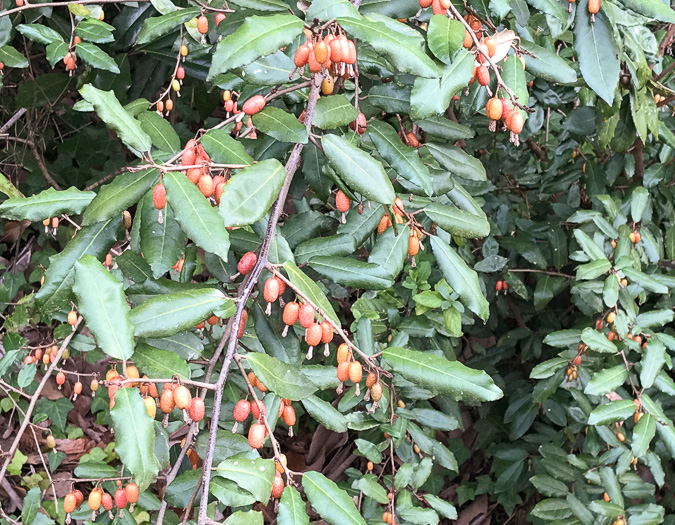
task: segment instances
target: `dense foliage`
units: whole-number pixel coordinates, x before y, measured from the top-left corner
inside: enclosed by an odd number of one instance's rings
[[[675,13],[663,0],[300,0],[168,0],[48,2],[16,0],[0,10],[0,170],[2,344],[0,357],[0,523],[206,523],[303,525],[321,519],[332,525],[471,523],[675,524],[671,466],[675,455],[675,383],[672,378],[675,265],[674,127]]]

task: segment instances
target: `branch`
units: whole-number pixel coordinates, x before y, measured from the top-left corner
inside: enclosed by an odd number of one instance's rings
[[[461,15],[451,1],[449,8],[453,13],[454,17],[462,23],[472,38],[477,49],[483,55],[495,74],[498,85],[498,89],[501,87],[509,96],[515,106],[529,113],[534,112],[534,109],[520,103],[519,103],[516,95],[505,83],[502,78],[496,65],[493,61],[489,54],[480,47],[480,43],[473,30],[465,19]]]
[[[0,128],[0,134],[4,133],[26,112],[26,108],[21,108],[3,125]]]
[[[12,460],[17,449],[21,438],[29,423],[33,411],[43,389],[53,372],[71,340],[76,333],[79,326],[82,321],[81,315],[74,327],[75,329],[64,339],[60,347],[54,360],[44,375],[32,397],[31,401],[26,411],[24,419],[7,454],[7,457],[3,464],[2,469],[0,469],[0,482],[2,481],[9,465]]]
[[[185,439],[185,442],[177,459],[176,460],[172,469],[166,478],[166,486],[172,483],[177,475],[181,465],[191,444],[197,428],[197,423],[193,423],[190,427],[188,434]],[[161,506],[157,518],[156,525],[163,525],[163,520],[168,504],[163,497]]]
[[[229,370],[237,348],[238,336],[238,330],[246,302],[257,282],[259,276],[267,261],[267,256],[276,231],[276,226],[284,206],[293,177],[300,164],[303,144],[296,144],[293,149],[286,165],[286,178],[272,210],[265,235],[260,250],[256,264],[239,290],[237,308],[235,315],[231,323],[231,333],[229,337],[227,353],[216,385],[209,437],[203,465],[202,488],[199,510],[198,525],[206,525],[208,520],[207,511],[210,479],[221,405],[224,386],[229,374]],[[316,76],[311,88],[306,113],[305,125],[309,134],[319,93],[320,77]],[[222,338],[221,345],[225,344]]]
[[[34,141],[29,143],[30,149],[42,174],[47,181],[54,189],[58,190],[62,189],[58,183],[53,179],[48,170],[40,154]]]
[[[563,277],[569,279],[573,279],[576,277],[565,274],[559,272],[543,270],[531,269],[508,269],[509,272],[514,273],[539,273],[551,276],[556,276]]]
[[[46,7],[67,7],[71,5],[102,4],[133,3],[128,0],[75,0],[77,1],[65,2],[56,2],[34,3],[30,3],[26,2],[22,7],[18,7],[0,12],[0,18],[30,9],[38,9]],[[133,0],[133,2],[146,3],[151,0]]]

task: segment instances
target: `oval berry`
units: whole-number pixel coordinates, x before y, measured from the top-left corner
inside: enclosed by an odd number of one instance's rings
[[[197,28],[199,32],[199,33],[203,35],[207,33],[209,28],[209,24],[208,20],[206,16],[202,15],[197,20]]]
[[[314,310],[312,306],[308,304],[304,304],[300,306],[298,319],[300,323],[303,328],[308,328],[314,321]]]
[[[84,497],[83,493],[79,490],[75,488],[72,492],[76,499],[76,507],[80,507],[84,501]]]
[[[151,419],[154,419],[156,415],[156,410],[157,408],[155,400],[151,397],[144,397],[143,400],[147,412]]]
[[[267,302],[272,303],[276,301],[279,296],[279,281],[273,277],[271,277],[265,282],[264,287],[263,294],[264,298]]]
[[[308,345],[313,346],[318,345],[321,341],[322,333],[322,329],[318,323],[312,323],[307,328],[305,336],[305,339]]]
[[[75,494],[70,493],[65,496],[63,504],[63,508],[65,513],[69,514],[75,511],[77,504]]]
[[[502,117],[503,111],[503,104],[501,100],[497,98],[492,98],[487,101],[486,107],[486,114],[489,119],[494,120],[498,120]]]
[[[250,426],[248,437],[248,442],[251,447],[255,449],[262,448],[266,437],[266,429],[264,425],[259,423],[255,423]]]
[[[255,95],[247,100],[242,107],[242,111],[247,115],[253,115],[257,113],[262,110],[266,106],[266,102],[265,98],[261,95]]]
[[[173,395],[173,391],[166,388],[166,385],[162,392],[160,399],[160,408],[163,413],[170,413],[175,407],[175,403]]]
[[[330,57],[331,48],[323,41],[321,41],[316,43],[314,47],[314,53],[316,61],[320,64],[324,64]]]
[[[349,367],[349,379],[354,383],[359,383],[362,379],[362,375],[363,371],[361,363],[357,361],[353,361]]]
[[[133,504],[137,502],[139,498],[139,488],[135,483],[131,482],[126,485],[124,490],[125,490],[126,497],[128,502],[129,503]]]
[[[200,397],[194,397],[190,405],[189,410],[189,416],[193,422],[197,422],[201,421],[204,417],[205,413],[205,405],[203,399]]]
[[[490,73],[488,67],[482,64],[477,70],[477,79],[480,85],[485,86],[490,83]]]
[[[294,408],[291,406],[285,406],[283,409],[283,419],[286,424],[290,427],[296,424],[296,414]]]
[[[241,423],[246,420],[251,412],[252,405],[249,401],[242,399],[236,403],[234,409],[233,414],[234,420]]]
[[[192,396],[188,388],[182,385],[180,385],[174,390],[173,395],[174,402],[176,407],[181,410],[188,409],[192,401]]]
[[[298,47],[294,56],[294,63],[296,67],[301,68],[307,64],[309,55],[311,50],[307,44],[303,44]]]
[[[339,381],[344,382],[348,380],[349,378],[350,363],[345,361],[338,364],[337,371],[337,377]]]
[[[327,344],[331,342],[333,338],[333,327],[328,321],[324,321],[320,323],[322,335],[321,336],[321,343]]]
[[[77,322],[77,313],[73,310],[72,310],[68,313],[67,318],[67,322],[72,326],[74,326]]]
[[[416,256],[419,252],[420,242],[417,236],[412,235],[409,237],[408,248],[408,254],[412,257]]]
[[[207,198],[211,197],[214,192],[214,186],[212,177],[208,174],[202,174],[198,181],[198,187],[201,193]]]
[[[101,503],[104,509],[108,511],[112,510],[113,506],[113,500],[112,496],[108,493],[104,492],[101,497]]]
[[[351,352],[346,342],[339,345],[337,352],[337,363],[343,363],[348,362],[351,357]]]
[[[300,307],[297,302],[290,302],[285,305],[283,313],[283,322],[287,325],[291,325],[295,324],[298,320]]]
[[[348,212],[350,208],[351,204],[351,200],[349,198],[342,190],[338,190],[336,197],[336,207],[339,212],[344,213]]]
[[[378,402],[382,397],[383,393],[383,388],[381,383],[377,382],[370,388],[371,398],[374,402]]]
[[[271,496],[276,499],[281,498],[285,485],[281,475],[277,474],[274,479],[272,485]]]
[[[128,502],[125,490],[121,488],[118,488],[115,493],[114,496],[115,506],[116,506],[120,509],[122,509],[126,507]]]
[[[243,275],[246,275],[252,271],[257,261],[257,255],[253,252],[246,252],[239,261],[237,267],[238,272]]]
[[[62,385],[65,383],[66,377],[64,372],[61,371],[57,373],[56,378],[56,382],[58,385]]]
[[[261,416],[265,417],[267,414],[266,406],[261,401],[257,403],[254,399],[254,401],[250,403],[251,412],[255,420],[259,420]]]
[[[240,338],[244,336],[247,321],[248,315],[246,310],[243,310],[241,320],[239,324],[238,331],[238,338]]]
[[[524,125],[524,118],[521,113],[516,109],[511,117],[509,125],[509,129],[515,134],[519,134],[522,132]]]

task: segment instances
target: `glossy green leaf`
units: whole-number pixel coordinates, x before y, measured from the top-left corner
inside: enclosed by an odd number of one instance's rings
[[[317,101],[314,115],[312,125],[322,129],[334,129],[348,124],[356,119],[358,115],[358,111],[354,106],[344,95],[340,94],[341,95],[324,96]],[[350,4],[347,0],[343,0]]]
[[[365,521],[356,507],[353,500],[349,494],[319,472],[309,471],[302,478],[302,485],[309,502],[316,512],[326,521],[331,525],[365,525]]]
[[[466,32],[463,24],[457,20],[453,20],[444,15],[433,15],[428,23],[427,38],[429,47],[432,53],[440,60],[448,65],[452,56],[457,50],[462,48]]]
[[[528,106],[529,96],[526,74],[520,59],[514,55],[510,55],[503,64],[502,77],[505,83],[514,93],[518,102],[522,105]],[[528,114],[522,110],[519,110],[525,119],[528,119]],[[547,2],[552,2],[557,0],[541,0]],[[557,7],[560,7],[559,2]]]
[[[670,23],[675,23],[675,11],[669,6],[660,0],[619,0],[623,5],[629,9],[648,18]]]
[[[337,135],[325,135],[321,142],[326,156],[331,166],[348,186],[362,195],[369,200],[384,204],[394,204],[395,194],[391,183],[380,163],[364,151]]]
[[[253,125],[262,132],[274,138],[279,141],[306,144],[308,140],[305,125],[299,122],[297,118],[291,114],[276,107],[266,107],[261,111],[252,116]]]
[[[200,8],[195,7],[185,9],[181,9],[158,17],[153,17],[147,18],[144,22],[141,30],[136,40],[136,45],[146,44],[168,33],[176,30],[179,25],[192,19],[200,14]]]
[[[526,0],[530,5],[537,10],[547,14],[555,17],[564,22],[567,17],[565,11],[562,6],[561,3],[556,0]]]
[[[291,486],[286,486],[282,494],[279,504],[279,508],[277,518],[278,525],[309,525],[309,517],[306,511],[306,505],[297,489]]]
[[[72,289],[75,278],[75,265],[82,255],[88,254],[102,260],[116,240],[116,233],[122,222],[121,215],[117,217],[81,228],[61,252],[50,258],[50,265],[45,274],[45,281],[35,296],[39,309],[48,314],[70,306],[70,301],[75,298]]]
[[[266,504],[270,497],[273,482],[276,470],[274,461],[266,459],[248,459],[242,456],[236,456],[223,461],[215,468],[215,473],[219,476],[232,481],[245,490],[252,494],[256,501]]]
[[[253,163],[253,158],[249,156],[243,144],[231,137],[229,133],[223,130],[210,130],[201,138],[201,144],[210,156],[213,162],[227,164],[240,164],[244,165]]]
[[[431,220],[450,234],[465,238],[483,238],[490,234],[490,226],[484,213],[483,212],[480,217],[460,209],[435,202],[424,207],[424,212]]]
[[[324,22],[339,17],[361,18],[357,8],[348,0],[314,0],[306,11],[306,21],[311,22],[315,19]]]
[[[590,327],[583,330],[581,336],[581,340],[593,351],[604,353],[616,353],[617,349],[616,345],[606,337],[606,335]]]
[[[431,135],[453,141],[463,139],[472,138],[475,134],[471,128],[452,121],[442,116],[437,116],[426,119],[416,120],[415,123],[424,131]]]
[[[135,326],[135,332],[137,337],[161,337],[170,336],[193,327],[210,316],[216,310],[223,307],[228,300],[226,296],[219,290],[214,288],[201,288],[160,295],[147,300],[131,311],[131,320]]]
[[[620,52],[614,38],[612,26],[602,10],[595,15],[595,23],[591,23],[588,11],[588,0],[580,0],[577,4],[574,33],[575,33],[575,45],[579,60],[580,69],[586,83],[606,102],[611,105],[614,99],[614,93],[619,80],[620,64],[619,58]]]
[[[197,187],[192,183],[181,172],[170,172],[165,175],[163,180],[167,190],[167,201],[172,208],[176,212],[175,217],[183,230],[198,246],[209,252],[217,255],[227,262],[229,246],[229,236],[224,223],[218,212],[204,197]]]
[[[227,525],[263,525],[264,521],[262,511],[249,510],[251,511],[238,511],[234,512],[223,522]],[[265,0],[268,2],[270,0]]]
[[[138,391],[133,388],[120,388],[116,393],[114,407],[110,410],[110,414],[115,435],[115,451],[119,456],[124,465],[131,473],[140,490],[144,491],[154,481],[159,469],[159,463],[154,453],[155,431],[153,421],[148,414],[144,403]]]
[[[261,353],[249,353],[247,356],[247,361],[259,380],[270,390],[275,393],[280,397],[297,401],[307,398],[315,392],[317,388],[302,372],[282,361],[271,356]]]
[[[147,111],[142,113],[137,117],[141,124],[142,129],[150,136],[153,145],[164,152],[173,153],[180,149],[180,140],[176,132],[170,122],[154,111]]]
[[[480,181],[486,180],[486,172],[484,167],[478,159],[469,155],[461,149],[451,145],[443,145],[435,143],[429,143],[427,146],[433,157],[446,169],[458,176],[466,179]]]
[[[87,328],[93,335],[99,347],[107,354],[116,359],[129,359],[134,351],[134,327],[130,320],[130,309],[126,301],[122,283],[113,277],[96,258],[90,255],[83,255],[75,265],[75,280],[72,288],[78,298],[78,311],[85,319]]]
[[[392,126],[384,122],[375,120],[368,125],[368,132],[379,153],[397,172],[401,177],[418,186],[429,196],[434,192],[428,168],[423,164],[416,149],[403,144],[399,136]]]
[[[387,496],[387,490],[378,483],[377,478],[374,474],[367,474],[353,483],[354,488],[362,492],[366,496],[384,505],[390,502]]]
[[[265,16],[253,16],[247,17],[234,33],[227,36],[220,41],[213,56],[207,79],[211,81],[218,73],[224,73],[232,69],[246,65],[259,57],[273,53],[283,46],[290,44],[302,32],[303,23],[299,18],[286,14]]]
[[[576,82],[577,78],[576,72],[566,61],[553,51],[546,48],[525,40],[521,40],[520,44],[522,48],[534,54],[534,57],[526,56],[526,71],[549,82],[555,82],[565,84]]]
[[[421,47],[415,31],[402,24],[398,24],[397,29],[400,25],[400,31],[395,31],[384,23],[369,17],[358,18],[350,18],[340,17],[336,21],[346,32],[360,40],[366,42],[402,73],[408,73],[427,78],[436,78],[441,76],[441,71],[436,65],[424,52]]]
[[[112,42],[116,39],[113,35],[114,27],[102,21],[92,18],[87,18],[78,23],[75,29],[75,34],[83,39],[81,40],[97,43],[107,43]]]
[[[649,446],[656,433],[656,419],[650,414],[643,414],[638,422],[633,429],[631,444],[631,449],[634,457],[640,458],[646,454],[649,450]]]
[[[220,201],[219,213],[225,226],[239,226],[251,224],[263,218],[276,199],[283,184],[286,176],[286,171],[283,165],[276,159],[268,159],[243,170],[233,176],[225,186]]]
[[[314,280],[311,279],[291,261],[285,261],[283,267],[286,272],[291,283],[296,287],[316,305],[321,309],[323,315],[339,325],[340,321],[334,310],[323,291],[319,287]]]
[[[384,350],[383,357],[396,373],[419,386],[432,389],[440,393],[449,394],[454,400],[466,400],[471,402],[492,401],[499,399],[503,396],[502,390],[496,386],[488,374],[481,370],[472,369],[456,361],[449,361],[442,357],[431,353],[391,347]]]
[[[612,401],[606,404],[601,405],[594,409],[589,417],[588,424],[591,425],[605,425],[619,421],[624,421],[635,413],[636,407],[632,399],[624,399],[622,400]]]
[[[335,432],[346,432],[348,427],[348,422],[344,415],[342,414],[329,403],[313,395],[300,401],[306,412],[315,420],[326,428]]]
[[[640,378],[640,383],[643,388],[649,388],[653,385],[656,378],[662,369],[666,361],[666,349],[664,344],[656,338],[650,338],[641,361]]]
[[[668,287],[647,274],[633,269],[634,268],[626,267],[621,269],[629,281],[629,283],[634,283],[646,290],[649,291],[660,294],[668,294]]]
[[[13,47],[9,45],[5,45],[0,47],[0,60],[4,63],[6,67],[21,68],[26,68],[29,64],[27,59],[18,51]]]
[[[86,64],[97,69],[109,71],[112,73],[120,73],[119,67],[117,65],[114,60],[97,46],[88,42],[81,42],[77,47],[77,56]]]
[[[29,40],[46,45],[54,41],[63,41],[62,36],[55,30],[45,25],[37,24],[20,24],[16,26],[16,30]]]
[[[431,236],[431,245],[437,261],[443,275],[450,285],[459,295],[462,302],[473,312],[484,320],[487,320],[489,313],[489,305],[482,293],[476,272],[470,269],[459,255],[447,244],[436,236]]]
[[[0,206],[0,216],[7,219],[20,220],[27,220],[35,222],[65,213],[72,214],[80,214],[92,201],[97,194],[90,191],[81,191],[69,186],[66,190],[60,191],[50,188],[29,197],[15,197],[5,200]]]
[[[618,365],[613,367],[604,369],[594,373],[591,379],[586,386],[583,392],[588,395],[604,395],[615,390],[625,383],[628,378],[628,373],[624,365]]]
[[[125,111],[119,102],[113,91],[103,91],[95,87],[91,84],[87,84],[79,90],[82,96],[85,100],[93,105],[97,114],[108,126],[116,131],[122,141],[136,152],[145,152],[150,150],[151,146],[151,139],[143,130],[140,123]]]
[[[424,499],[439,513],[444,517],[448,519],[457,519],[458,514],[456,508],[452,504],[437,496],[430,494],[425,494]]]
[[[337,283],[350,287],[377,290],[384,290],[392,287],[392,278],[383,270],[379,264],[361,261],[347,257],[339,257],[317,256],[311,259],[310,266],[320,274]]]
[[[99,192],[84,212],[82,224],[86,226],[108,219],[122,213],[126,209],[137,203],[155,184],[158,179],[159,173],[155,168],[134,172],[125,172],[114,178],[112,182],[102,187]]]
[[[143,374],[147,374],[151,378],[160,378],[169,379],[175,376],[185,379],[190,379],[191,374],[189,365],[183,357],[172,352],[156,348],[144,343],[139,343],[133,357],[134,363]]]

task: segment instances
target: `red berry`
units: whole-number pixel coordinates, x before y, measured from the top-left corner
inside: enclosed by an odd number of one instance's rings
[[[84,501],[84,497],[83,493],[79,490],[75,488],[72,492],[76,499],[76,507],[80,507]]]
[[[338,190],[336,197],[336,207],[339,212],[344,213],[348,212],[350,208],[351,204],[351,200],[349,198],[342,190]]]
[[[302,68],[307,64],[309,56],[311,50],[309,46],[305,43],[298,47],[295,54],[294,58],[294,62],[297,68]]]
[[[265,417],[267,415],[265,403],[253,401],[250,405],[251,412],[255,420],[259,420],[261,416]]]
[[[65,383],[66,377],[64,372],[61,371],[57,373],[56,378],[56,382],[58,385],[62,385]]]
[[[314,322],[314,310],[312,306],[308,304],[303,304],[299,309],[299,320],[302,327],[307,328]]]
[[[197,422],[201,421],[204,417],[205,413],[205,405],[203,399],[200,397],[193,397],[189,410],[189,416],[193,422]]]
[[[294,408],[291,406],[285,406],[283,409],[283,420],[289,427],[295,425],[296,421],[296,414]]]
[[[113,507],[113,501],[112,497],[109,493],[105,492],[101,495],[101,503],[104,509],[108,511],[110,511]]]
[[[307,328],[305,336],[305,340],[309,346],[314,346],[318,345],[321,341],[322,335],[322,329],[318,323],[312,323]]]
[[[253,115],[257,113],[262,110],[266,106],[266,102],[265,98],[261,95],[255,95],[247,100],[242,107],[242,111],[247,115]]]
[[[187,143],[181,157],[181,164],[184,166],[195,165],[196,157],[196,151],[197,141],[194,139],[190,139]]]
[[[118,488],[115,493],[114,496],[115,505],[120,509],[126,508],[128,502],[125,490],[121,488]]]
[[[248,315],[246,310],[243,310],[240,322],[238,329],[238,338],[242,338],[244,334],[247,321]]]
[[[283,322],[287,325],[291,325],[296,324],[294,323],[298,321],[300,305],[296,302],[290,302],[285,305],[283,313]]]
[[[367,123],[365,115],[363,113],[359,113],[356,120],[351,122],[349,126],[352,130],[361,135],[366,131],[367,127]]]
[[[333,338],[333,328],[331,324],[327,321],[320,322],[321,332],[322,330],[321,342],[326,344],[331,342]]]
[[[257,261],[257,255],[253,252],[248,252],[243,255],[238,264],[237,267],[238,272],[243,275],[246,275],[252,271]]]
[[[240,422],[244,422],[248,417],[251,412],[252,405],[249,401],[242,399],[236,403],[234,408],[233,415],[235,421]]]
[[[182,67],[184,66],[179,66],[176,71],[176,78],[180,80],[184,79],[185,75],[185,69]]]
[[[278,299],[279,295],[279,281],[273,277],[271,277],[265,282],[264,287],[263,295],[265,300],[270,303],[274,302]]]
[[[279,473],[277,473],[274,478],[271,492],[271,496],[276,499],[279,499],[282,495],[285,486],[283,479]]]
[[[153,189],[153,202],[156,209],[161,210],[165,208],[166,204],[166,188],[162,183],[158,183]]]
[[[215,17],[216,26],[218,26],[222,21],[226,19],[226,15],[223,13],[217,13]]]
[[[477,70],[477,78],[480,85],[485,86],[490,83],[490,74],[489,70],[486,65],[481,65]]]
[[[131,482],[131,483],[127,484],[124,490],[125,490],[126,498],[129,503],[133,504],[137,502],[139,498],[139,488],[135,483]]]

